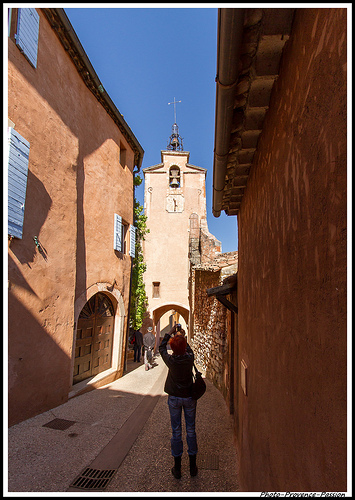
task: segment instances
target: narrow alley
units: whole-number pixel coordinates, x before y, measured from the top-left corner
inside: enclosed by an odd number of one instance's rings
[[[351,34],[352,4],[289,4],[225,4],[229,7],[169,4],[167,8],[122,8],[122,4],[77,8],[28,7],[3,4],[7,59],[7,121],[4,175],[7,184],[8,260],[5,273],[4,392],[4,491],[11,496],[96,496],[192,496],[243,496],[343,496],[352,489],[351,350],[351,238],[348,231],[352,193],[347,194],[351,160],[348,147]],[[171,452],[171,412],[175,436],[181,401],[170,399],[164,391],[167,368],[157,351],[166,334],[178,323],[184,331],[196,364],[206,377],[207,391],[197,403],[196,426],[198,475],[187,454],[186,433],[192,457],[197,453],[193,428],[194,404],[187,411],[188,428],[183,430],[182,476],[180,480],[180,435],[173,440],[176,467]],[[178,399],[188,395],[190,372],[172,359],[167,390]],[[143,363],[132,361],[143,346],[156,352],[153,368],[146,371]]]
[[[218,390],[207,379],[207,392],[198,402],[196,427],[199,449],[197,465],[200,470],[195,478],[189,475],[185,436],[182,463],[182,479],[176,480],[171,473],[173,462],[170,450],[170,424],[167,397],[163,390],[167,369],[158,354],[151,370],[145,371],[144,365],[128,361],[126,374],[121,378],[103,387],[70,399],[67,403],[11,427],[8,436],[8,492],[75,492],[80,493],[100,491],[113,492],[238,492],[236,455],[230,418],[224,399]],[[108,480],[98,481],[94,477],[97,471],[105,471]],[[91,480],[82,479],[85,472],[95,479]]]

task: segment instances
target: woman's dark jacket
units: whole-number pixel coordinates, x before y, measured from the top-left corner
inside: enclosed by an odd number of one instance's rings
[[[170,355],[167,351],[167,344],[170,339],[170,335],[166,333],[159,347],[159,351],[165,363],[169,369],[164,388],[164,391],[170,395],[178,397],[191,397],[191,390],[193,381],[192,370],[194,359],[194,355],[192,350],[188,344],[187,345],[186,353],[182,355]]]

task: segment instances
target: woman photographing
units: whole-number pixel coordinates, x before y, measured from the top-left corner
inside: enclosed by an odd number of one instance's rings
[[[172,432],[171,443],[171,451],[174,458],[174,466],[171,470],[175,478],[181,479],[181,457],[183,452],[182,429],[182,408],[184,411],[186,430],[187,451],[189,456],[190,472],[190,476],[196,476],[198,471],[196,464],[196,458],[198,449],[195,429],[196,409],[196,405],[197,401],[191,397],[191,392],[193,381],[193,372],[194,354],[185,337],[185,333],[180,324],[176,324],[172,328],[164,337],[159,347],[159,351],[163,360],[169,369],[164,388],[164,390],[168,395],[168,404],[170,416]],[[172,355],[167,352],[167,345],[169,342],[173,353]]]

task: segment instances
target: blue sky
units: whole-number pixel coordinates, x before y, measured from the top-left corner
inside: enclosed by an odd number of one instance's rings
[[[180,135],[183,139],[184,150],[190,152],[190,163],[207,169],[206,189],[208,226],[210,232],[222,242],[222,252],[237,251],[237,216],[226,216],[223,211],[218,219],[212,215],[212,189],[216,86],[217,24],[218,10],[214,7],[173,8],[149,7],[114,7],[110,4],[87,4],[91,7],[68,8],[64,9],[100,81],[145,151],[142,169],[161,162],[160,151],[166,149],[174,119],[174,105],[167,105],[175,99],[182,102],[176,105],[176,116]],[[136,198],[143,204],[143,185],[136,189]]]

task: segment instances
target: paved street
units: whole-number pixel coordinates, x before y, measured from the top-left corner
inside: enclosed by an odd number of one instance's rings
[[[200,470],[196,477],[190,477],[184,432],[184,452],[182,460],[182,478],[176,481],[170,470],[173,464],[170,448],[171,435],[167,397],[163,390],[167,369],[161,358],[157,355],[154,367],[146,372],[142,364],[128,361],[127,372],[123,377],[103,387],[73,398],[64,404],[10,428],[8,436],[8,485],[3,492],[66,492],[71,497],[74,492],[83,494],[101,491],[113,496],[115,492],[163,492],[175,495],[179,492],[238,492],[237,469],[237,459],[233,439],[230,416],[223,398],[217,389],[208,381],[206,394],[198,401],[196,426],[199,449],[197,464]],[[106,477],[100,483],[95,476],[101,471]]]

